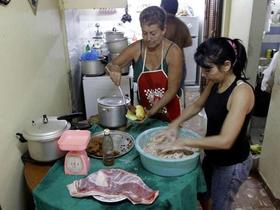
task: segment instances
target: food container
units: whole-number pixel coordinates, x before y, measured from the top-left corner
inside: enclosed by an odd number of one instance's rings
[[[106,41],[108,42],[116,39],[120,39],[124,37],[124,33],[122,32],[111,30],[113,31],[109,31],[105,32]]]
[[[117,128],[126,125],[127,121],[126,115],[127,109],[127,107],[130,102],[130,98],[126,97],[125,98],[125,103],[121,96],[112,96],[110,97],[101,97],[97,99],[98,105],[98,111],[101,125],[107,128]]]
[[[194,154],[178,159],[168,159],[155,156],[144,151],[143,148],[150,140],[152,136],[168,127],[159,127],[155,128],[149,129],[141,133],[136,139],[135,149],[139,152],[142,165],[144,166],[144,168],[153,173],[162,176],[180,176],[186,174],[190,172],[197,167],[199,160],[200,154],[198,151],[193,153]],[[201,137],[196,133],[187,129],[179,129],[179,137],[196,138]]]
[[[111,130],[110,133],[111,136],[113,141],[114,151],[114,157],[117,158],[122,156],[126,154],[131,151],[134,146],[134,138],[128,133],[116,130]],[[89,143],[87,149],[88,156],[95,158],[101,159],[102,157],[102,143],[104,135],[104,131],[102,131],[92,134],[92,135]]]
[[[119,53],[128,46],[128,41],[127,37],[123,37],[123,38],[116,39],[109,41],[107,41],[107,45],[108,49],[110,52],[111,53]]]
[[[28,145],[28,150],[31,158],[37,161],[46,162],[52,161],[64,156],[66,152],[62,151],[58,148],[58,140],[64,131],[68,130],[70,128],[71,124],[65,120],[58,120],[57,117],[51,117],[44,115],[44,116],[32,121],[25,126],[23,133],[16,133],[17,136],[22,143],[27,141]]]
[[[92,76],[96,76],[105,74],[105,65],[106,63],[105,58],[102,57],[96,60],[86,60],[80,61],[81,69],[82,74],[85,75]]]

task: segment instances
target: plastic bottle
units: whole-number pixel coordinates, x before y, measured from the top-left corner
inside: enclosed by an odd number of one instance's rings
[[[103,142],[102,144],[103,160],[103,164],[106,166],[112,166],[114,163],[113,145],[113,141],[111,135],[110,136],[110,131],[109,129],[105,129],[104,132]]]

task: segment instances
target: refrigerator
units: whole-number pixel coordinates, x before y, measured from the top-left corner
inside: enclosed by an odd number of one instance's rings
[[[194,53],[195,53],[199,43],[199,17],[197,16],[178,16],[179,19],[184,22],[189,29],[192,39],[192,46],[183,49],[184,53],[184,58],[187,71],[187,73],[185,81],[185,85],[195,86],[199,86],[200,80],[200,74],[199,69],[196,64],[194,58]]]

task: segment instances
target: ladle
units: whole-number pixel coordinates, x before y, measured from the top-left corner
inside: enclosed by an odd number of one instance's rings
[[[121,94],[123,100],[123,104],[126,106],[127,109],[128,107],[126,103],[126,100],[121,87],[119,86],[117,86]],[[111,72],[107,66],[105,66],[106,70],[110,73]]]

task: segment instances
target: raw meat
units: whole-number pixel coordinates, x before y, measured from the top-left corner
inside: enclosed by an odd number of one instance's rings
[[[158,157],[166,159],[179,159],[184,158],[193,154],[193,153],[198,151],[198,149],[197,148],[183,147],[180,149],[168,152],[169,153],[160,153],[158,149],[158,145],[161,143],[159,139],[156,138],[156,136],[152,136],[154,137],[151,137],[150,141],[143,146],[143,150],[147,153],[149,153],[156,157]]]
[[[141,178],[136,175],[121,169],[102,169],[94,173],[83,179],[77,180],[67,186],[71,196],[76,197],[92,196],[96,195],[101,196],[108,199],[112,199],[120,197],[120,196],[128,198],[133,204],[150,204],[154,202],[158,195],[160,191],[154,191],[150,188],[143,182]]]

